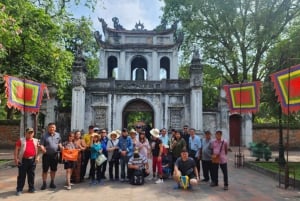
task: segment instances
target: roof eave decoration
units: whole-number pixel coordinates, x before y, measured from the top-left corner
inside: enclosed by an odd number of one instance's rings
[[[131,30],[127,30],[119,23],[119,19],[117,17],[113,17],[112,19],[114,26],[114,28],[109,28],[108,25],[103,18],[98,18],[102,25],[103,32],[105,36],[109,33],[137,33],[146,34],[144,33],[151,34],[168,34],[176,31],[177,27],[177,23],[175,23],[170,27],[172,28],[167,29],[165,25],[158,26],[160,27],[153,30],[149,30],[145,29],[144,24],[139,21],[139,22],[135,24],[135,28]]]

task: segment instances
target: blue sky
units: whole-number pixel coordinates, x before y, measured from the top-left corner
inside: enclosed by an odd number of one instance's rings
[[[161,8],[162,8],[164,4],[162,0],[103,0],[99,1],[94,12],[90,11],[86,8],[82,6],[78,6],[71,9],[74,14],[74,17],[78,18],[83,15],[88,17],[89,15],[94,23],[95,30],[101,31],[101,24],[98,20],[98,17],[105,20],[109,27],[113,27],[113,23],[111,19],[114,17],[119,17],[119,23],[126,29],[130,30],[134,28],[135,24],[139,21],[144,24],[144,28],[150,30],[154,28],[160,24],[160,17],[162,16],[162,12]]]

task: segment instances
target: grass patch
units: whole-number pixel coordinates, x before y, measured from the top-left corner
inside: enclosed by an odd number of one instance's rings
[[[260,167],[271,171],[275,173],[279,173],[279,166],[277,162],[255,162],[254,164]],[[295,178],[298,180],[300,180],[300,162],[289,162],[289,165],[288,165],[290,172],[290,177],[294,177],[293,176],[291,173],[295,168]]]
[[[4,159],[0,159],[0,164],[6,163],[7,162],[11,160]]]

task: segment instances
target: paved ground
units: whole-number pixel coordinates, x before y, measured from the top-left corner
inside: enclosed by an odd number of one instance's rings
[[[64,183],[65,173],[63,169],[63,165],[60,165],[56,180],[57,190],[46,189],[45,191],[39,190],[41,183],[41,164],[39,164],[36,173],[36,187],[38,190],[36,193],[32,194],[25,192],[20,196],[15,196],[15,192],[17,172],[17,168],[8,167],[0,169],[0,200],[11,201],[17,200],[26,201],[44,201],[53,200],[58,201],[62,200],[69,201],[73,200],[93,201],[97,200],[106,201],[114,201],[118,200],[127,201],[159,201],[163,200],[188,201],[199,201],[203,200],[208,201],[273,201],[300,200],[300,190],[278,188],[278,181],[271,178],[246,168],[234,168],[234,152],[238,149],[234,148],[230,154],[229,167],[229,191],[222,190],[222,174],[220,174],[219,183],[220,187],[210,187],[208,183],[201,183],[191,191],[173,190],[174,181],[166,180],[164,184],[155,184],[149,181],[143,186],[133,186],[126,183],[112,182],[106,181],[103,185],[93,186],[89,186],[88,181],[74,185],[71,191],[64,190]],[[0,158],[11,158],[12,154],[12,150],[0,150]],[[297,152],[292,152],[289,156],[290,161],[300,161],[300,154]],[[254,160],[249,155],[249,151],[244,150],[246,160]],[[24,190],[27,191],[27,184]]]

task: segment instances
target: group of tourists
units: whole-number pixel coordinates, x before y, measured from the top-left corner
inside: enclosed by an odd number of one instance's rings
[[[66,171],[65,188],[71,190],[73,183],[81,182],[88,178],[91,185],[101,184],[105,178],[113,181],[128,182],[132,184],[140,185],[144,184],[144,178],[148,176],[150,180],[154,180],[156,184],[160,184],[164,183],[164,179],[173,178],[176,182],[175,188],[189,188],[200,183],[200,163],[201,163],[203,174],[203,182],[211,182],[210,187],[218,186],[218,169],[221,168],[224,179],[224,190],[228,190],[227,154],[228,146],[227,141],[222,138],[222,130],[217,130],[215,134],[215,139],[212,139],[210,131],[206,131],[203,138],[196,134],[194,129],[185,125],[182,132],[172,129],[169,137],[168,132],[165,128],[160,130],[156,128],[144,131],[142,125],[136,125],[135,129],[127,130],[127,127],[120,130],[114,130],[107,134],[107,129],[100,129],[91,125],[88,129],[88,133],[82,135],[80,131],[70,132],[63,143],[60,134],[56,132],[56,127],[54,123],[49,123],[46,133],[42,135],[40,140],[34,138],[34,128],[26,128],[24,138],[20,138],[16,143],[14,155],[15,163],[18,167],[18,171],[16,195],[20,195],[23,191],[27,175],[29,188],[28,192],[35,193],[35,188],[34,184],[36,164],[40,160],[38,152],[42,152],[42,185],[40,189],[44,190],[48,187],[53,189],[57,187],[54,182],[58,164],[62,153],[64,160],[62,162]],[[50,183],[47,187],[47,176],[50,168]],[[90,168],[86,178],[88,163]],[[106,172],[108,164],[108,178],[106,178]],[[152,163],[151,171],[149,163],[150,159]],[[64,156],[68,152],[71,156]],[[152,174],[152,178],[148,175]]]

